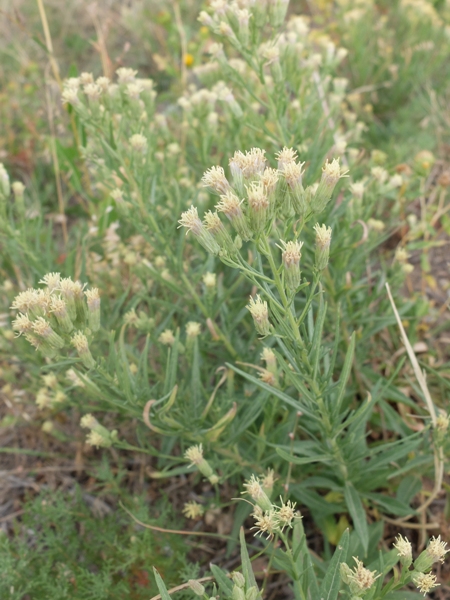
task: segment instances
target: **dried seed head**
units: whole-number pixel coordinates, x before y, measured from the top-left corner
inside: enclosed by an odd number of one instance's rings
[[[189,466],[198,466],[204,461],[203,454],[203,448],[201,444],[190,447],[186,450],[184,455],[185,459],[189,461],[192,464]]]

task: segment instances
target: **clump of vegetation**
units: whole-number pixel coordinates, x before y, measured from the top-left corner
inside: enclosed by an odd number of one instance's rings
[[[0,347],[8,410],[1,423],[5,433],[35,431],[36,448],[20,447],[24,454],[74,456],[79,488],[74,486],[71,514],[61,515],[68,492],[41,492],[23,505],[23,514],[2,539],[4,593],[17,597],[149,597],[149,566],[156,566],[155,581],[163,600],[169,597],[164,580],[179,594],[252,600],[274,594],[307,599],[395,600],[446,589],[445,560],[445,466],[448,453],[448,357],[441,338],[448,325],[446,283],[436,251],[447,244],[450,230],[446,204],[450,171],[445,153],[448,125],[443,108],[448,92],[448,6],[425,1],[290,4],[284,0],[165,4],[147,26],[161,44],[146,43],[145,4],[124,8],[107,37],[105,14],[91,10],[101,64],[85,70],[85,45],[63,79],[43,2],[38,0],[50,77],[46,95],[50,132],[33,172],[26,176],[6,154],[0,169],[0,228],[5,319]],[[112,514],[101,521],[102,535],[89,537],[99,518],[83,506],[82,462],[94,465],[98,457],[116,466],[127,460],[139,480],[140,501],[111,483]],[[161,494],[173,507],[156,515],[141,508],[153,489],[146,482],[161,482]],[[119,49],[120,33],[129,28],[143,49],[113,61],[108,49]],[[168,549],[157,542],[159,530],[174,536]],[[56,187],[49,189],[48,174],[52,169]],[[134,526],[141,537],[127,541]],[[141,68],[147,52],[152,68]],[[56,576],[59,591],[49,591]],[[251,566],[261,559],[262,573]],[[201,536],[215,545],[205,549]],[[172,489],[183,489],[172,502]],[[181,541],[190,532],[189,546]]]

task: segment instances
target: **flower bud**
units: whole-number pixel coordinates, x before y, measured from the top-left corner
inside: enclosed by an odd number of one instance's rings
[[[245,588],[245,579],[242,573],[238,572],[239,571],[234,571],[231,575],[231,577],[235,585],[241,588]]]
[[[258,234],[262,232],[268,223],[269,219],[269,201],[262,182],[252,182],[250,186],[246,186],[248,197],[249,212],[248,213],[250,225],[254,232]]]
[[[289,4],[289,0],[270,0],[269,9],[269,17],[271,26],[276,29],[280,27],[283,23],[285,19],[287,10]]]
[[[191,580],[187,581],[190,588],[196,595],[201,596],[205,593],[205,589],[203,585],[199,582],[191,579]]]
[[[96,364],[95,360],[93,358],[89,348],[88,341],[85,335],[81,332],[77,332],[71,339],[71,343],[75,348],[81,360],[85,366],[89,369],[94,368]]]
[[[409,568],[412,563],[412,548],[411,544],[407,538],[403,538],[400,534],[396,539],[396,543],[394,544],[394,548],[396,548],[401,563],[404,568]]]
[[[244,484],[246,491],[242,493],[248,493],[253,500],[255,501],[257,506],[263,511],[272,512],[273,506],[269,498],[266,493],[265,493],[259,480],[255,475],[253,475]]]
[[[236,254],[236,248],[230,235],[224,226],[217,212],[208,211],[205,215],[204,220],[205,229],[210,232],[221,248],[232,254]]]
[[[65,302],[61,296],[51,296],[50,311],[55,317],[59,325],[64,332],[69,333],[73,330],[73,324],[68,313],[67,307]]]
[[[245,593],[243,588],[239,587],[236,585],[234,585],[232,591],[232,600],[245,600]]]
[[[192,206],[189,210],[181,214],[181,218],[178,222],[183,226],[193,233],[203,247],[210,253],[216,256],[220,250],[220,247],[210,232],[206,230],[198,215],[197,207]]]
[[[300,218],[303,218],[310,208],[302,183],[303,170],[302,169],[304,163],[297,163],[293,161],[285,164],[283,171],[283,175],[288,187],[293,206]]]
[[[256,600],[257,597],[259,593],[257,587],[255,586],[251,586],[247,591],[245,596],[245,600]]]
[[[322,170],[322,174],[321,181],[312,200],[311,207],[314,213],[317,214],[321,213],[327,205],[330,199],[336,185],[340,178],[346,176],[347,171],[342,171],[338,159],[334,159],[331,163],[327,161]]]
[[[226,215],[242,240],[247,241],[252,238],[252,233],[249,227],[241,207],[242,202],[238,198],[231,190],[225,194],[221,195],[221,200],[216,206],[217,211],[222,212]]]
[[[315,258],[315,266],[318,271],[322,271],[327,267],[329,258],[330,247],[332,231],[331,227],[327,227],[326,225],[321,225],[321,227],[317,223],[314,227],[316,234],[316,241]]]
[[[270,325],[268,317],[268,307],[266,301],[262,301],[259,295],[257,295],[255,300],[252,296],[246,308],[250,311],[257,331],[261,336],[266,336],[270,334]]]
[[[430,569],[435,562],[439,562],[443,563],[446,554],[449,550],[446,549],[447,543],[442,541],[440,536],[431,538],[427,547],[414,562],[415,571],[424,572]]]
[[[282,246],[283,244],[282,260],[285,278],[285,283],[287,290],[291,293],[296,291],[300,284],[300,267],[301,249],[304,243],[296,241],[291,241],[287,242],[281,241]]]
[[[100,301],[99,292],[97,288],[92,288],[94,289],[84,291],[87,300],[88,312],[88,316],[89,328],[94,332],[100,330]]]
[[[64,345],[64,340],[53,330],[48,321],[46,321],[43,317],[39,317],[32,323],[32,329],[36,336],[41,339],[51,347],[55,350],[61,349]]]
[[[3,200],[8,199],[11,191],[10,185],[10,181],[9,176],[3,164],[0,162],[0,196],[3,196]]]
[[[25,187],[22,182],[18,181],[14,181],[11,186],[13,191],[17,211],[20,216],[24,216],[24,193]]]

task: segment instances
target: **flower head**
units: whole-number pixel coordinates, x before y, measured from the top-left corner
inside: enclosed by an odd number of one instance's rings
[[[185,516],[190,519],[196,519],[200,517],[204,514],[205,509],[202,505],[194,501],[191,501],[184,504],[182,511]]]
[[[439,562],[443,563],[446,554],[450,550],[446,549],[447,543],[441,540],[440,534],[437,538],[433,537],[430,540],[428,545],[426,549],[427,554],[433,559],[433,562]]]
[[[255,536],[267,534],[267,539],[271,539],[280,528],[279,525],[280,525],[278,515],[275,510],[270,510],[268,511],[262,513],[264,514],[258,514],[254,515],[256,524],[252,529],[257,529]]]
[[[256,329],[260,335],[264,336],[269,335],[270,331],[270,326],[268,318],[268,306],[266,301],[262,301],[260,296],[257,294],[256,299],[251,296],[247,308],[250,312],[253,318]]]
[[[201,464],[204,459],[203,456],[203,448],[201,444],[190,447],[186,450],[184,456],[191,464],[190,466],[197,466]]]
[[[173,345],[175,341],[175,337],[173,331],[169,329],[165,329],[160,335],[158,339],[158,341],[164,345],[172,346]]]
[[[393,547],[396,548],[398,556],[403,566],[410,566],[412,562],[412,547],[410,541],[406,538],[405,538],[400,535],[396,538],[396,542]]]
[[[435,587],[441,585],[437,583],[437,579],[435,575],[431,573],[426,574],[420,573],[413,578],[414,583],[421,593],[425,595]]]
[[[225,175],[224,169],[219,166],[213,166],[205,172],[202,178],[203,186],[209,188],[213,191],[219,194],[225,194],[231,190],[231,187]]]
[[[179,219],[180,226],[186,227],[188,230],[194,233],[194,235],[199,235],[203,227],[202,223],[198,215],[198,211],[196,207],[192,206],[189,210],[182,213],[180,220]]]
[[[292,148],[283,147],[283,150],[279,151],[275,156],[278,162],[278,170],[282,172],[285,170],[286,165],[291,163],[295,163],[297,156],[297,152]]]

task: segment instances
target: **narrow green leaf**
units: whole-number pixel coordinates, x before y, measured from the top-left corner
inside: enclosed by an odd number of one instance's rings
[[[347,481],[345,485],[344,492],[345,500],[357,534],[364,550],[364,554],[367,555],[369,538],[366,514],[362,502],[358,493],[351,482]]]
[[[255,586],[258,590],[258,588],[249,556],[246,545],[245,537],[243,528],[241,528],[240,533],[241,557],[243,575],[244,575],[247,586],[247,588]]]
[[[340,575],[340,564],[346,560],[349,542],[349,531],[347,529],[342,536],[331,560],[320,589],[320,596],[321,600],[337,600],[341,582]]]
[[[355,347],[355,331],[351,336],[349,345],[347,351],[337,389],[337,396],[333,403],[334,409],[334,415],[336,416],[340,414],[343,399],[344,397],[347,384],[350,374],[353,362]]]
[[[161,597],[162,600],[171,600],[171,597],[168,592],[164,582],[155,567],[153,567],[153,571],[158,589],[160,593]]]
[[[302,411],[306,415],[312,418],[316,419],[316,416],[303,404],[289,396],[280,390],[271,386],[252,376],[239,369],[230,363],[226,363],[226,366],[257,386],[262,389],[267,390],[270,394],[280,398],[284,402],[289,405],[293,407],[298,411]]]
[[[230,597],[232,593],[233,588],[233,584],[227,576],[225,572],[216,565],[210,563],[210,569],[218,585],[219,589],[225,597]]]
[[[327,463],[332,461],[333,457],[330,455],[320,455],[309,457],[296,457],[291,454],[280,448],[276,448],[276,451],[279,456],[290,463],[299,465],[308,464],[316,462],[320,462]]]

